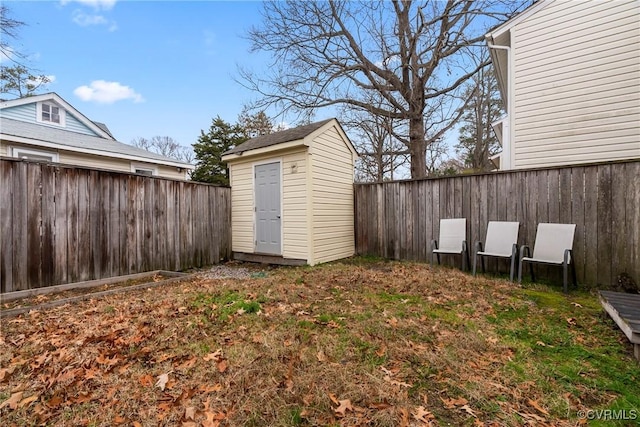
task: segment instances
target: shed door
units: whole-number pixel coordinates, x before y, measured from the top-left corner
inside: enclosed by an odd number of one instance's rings
[[[280,162],[265,164],[255,166],[255,200],[256,222],[256,233],[255,252],[268,254],[281,255],[281,221],[280,190],[281,186],[280,179]]]

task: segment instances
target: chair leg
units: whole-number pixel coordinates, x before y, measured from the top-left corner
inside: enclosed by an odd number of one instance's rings
[[[564,293],[568,293],[568,265],[565,261],[562,266],[563,268],[563,287]]]
[[[476,253],[475,252],[474,257],[472,271],[472,275],[475,276],[476,276],[476,272],[477,262],[478,254]]]
[[[521,257],[519,261],[518,276],[518,283],[521,283],[522,281],[523,262],[522,258]]]
[[[485,263],[484,258],[484,256],[481,256],[481,264],[482,272],[485,273],[486,273]]]
[[[510,281],[513,282],[514,280],[515,259],[515,254],[512,254],[510,262]]]
[[[534,282],[535,284],[536,280],[534,270],[533,263],[529,262],[530,273],[532,282]]]
[[[571,263],[572,273],[573,284],[575,289],[577,289],[578,288],[576,272],[575,265],[574,263]]]

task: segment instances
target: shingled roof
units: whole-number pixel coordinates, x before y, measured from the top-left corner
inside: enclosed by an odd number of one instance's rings
[[[334,119],[328,119],[322,121],[309,124],[266,135],[259,136],[246,141],[234,148],[223,153],[223,155],[238,154],[251,150],[275,145],[281,143],[299,140],[304,138]]]

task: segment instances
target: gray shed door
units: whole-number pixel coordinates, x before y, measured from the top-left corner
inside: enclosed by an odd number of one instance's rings
[[[256,222],[256,238],[255,251],[258,253],[281,255],[281,221],[280,190],[281,186],[280,179],[280,162],[265,164],[255,166],[255,200]]]

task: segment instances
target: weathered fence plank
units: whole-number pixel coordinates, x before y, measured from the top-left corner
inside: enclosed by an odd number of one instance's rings
[[[430,241],[438,236],[440,219],[454,216],[467,218],[469,244],[485,238],[487,223],[492,220],[517,221],[521,223],[519,243],[533,247],[538,223],[544,222],[575,223],[574,258],[579,283],[591,286],[610,287],[620,273],[628,273],[636,282],[640,282],[640,160],[622,162],[531,170],[525,170],[419,180],[355,185],[355,202],[356,250],[358,254],[407,259],[429,260],[431,255]],[[559,279],[560,270],[552,267],[537,268],[538,273],[553,280]],[[458,265],[458,259],[443,257],[443,262]],[[506,263],[498,263],[499,269],[506,269]],[[407,234],[411,229],[413,236]]]
[[[156,270],[180,270],[214,264],[231,256],[230,188],[157,178],[3,158],[0,165],[0,293],[9,292]]]

